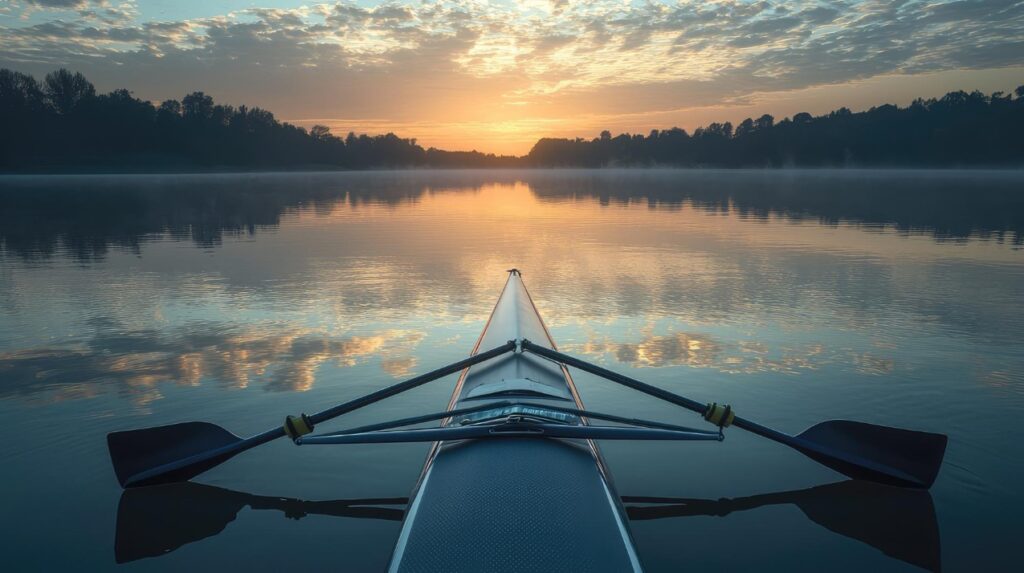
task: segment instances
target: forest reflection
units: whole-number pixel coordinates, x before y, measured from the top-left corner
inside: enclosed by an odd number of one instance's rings
[[[404,172],[51,177],[17,176],[0,178],[0,240],[3,252],[27,259],[47,258],[60,254],[84,262],[102,259],[112,247],[138,252],[144,242],[158,237],[192,241],[197,247],[210,248],[219,245],[225,237],[251,235],[280,225],[282,216],[300,210],[326,215],[342,206],[353,211],[367,205],[401,207],[440,193],[474,194],[487,187],[525,185],[540,202],[588,201],[601,205],[642,203],[655,210],[675,210],[687,205],[708,213],[732,213],[743,219],[764,219],[772,216],[831,225],[846,222],[865,227],[931,234],[937,239],[965,240],[974,237],[1024,244],[1024,196],[1017,192],[1021,178],[1016,172],[868,171],[686,171],[632,170],[496,171]]]

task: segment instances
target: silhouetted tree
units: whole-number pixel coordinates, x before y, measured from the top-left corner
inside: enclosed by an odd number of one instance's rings
[[[316,125],[310,130],[278,121],[270,111],[243,106],[235,107],[216,103],[211,96],[197,90],[179,100],[167,99],[156,107],[121,88],[100,96],[84,76],[62,69],[47,75],[42,87],[33,77],[3,68],[0,72],[0,119],[4,128],[0,137],[0,170],[96,169],[137,170],[159,167],[196,168],[245,167],[274,168],[321,166],[356,168],[436,164],[450,167],[507,165],[516,160],[477,153],[451,153],[435,149],[428,153],[412,139],[404,139],[392,134],[373,136],[352,134],[346,141],[332,135],[326,126]]]
[[[183,117],[187,120],[195,122],[202,122],[212,117],[214,106],[213,98],[201,92],[197,91],[187,95],[183,98],[181,104]]]
[[[5,69],[0,69],[0,111],[11,113],[15,111],[37,113],[41,111],[44,104],[44,95],[37,81],[31,76]]]
[[[72,73],[66,69],[62,68],[45,76],[45,94],[49,102],[58,113],[64,115],[70,114],[83,100],[87,100],[95,96],[95,87],[80,73]]]
[[[1015,97],[999,91],[987,97],[980,92],[952,92],[938,99],[918,99],[906,108],[886,104],[856,114],[844,107],[818,117],[802,112],[778,122],[769,114],[743,120],[734,130],[730,123],[713,123],[696,129],[691,137],[681,130],[653,131],[647,136],[625,134],[613,137],[605,131],[595,140],[541,139],[526,157],[528,164],[538,166],[672,165],[687,166],[757,167],[776,166],[991,166],[1024,165],[1024,90],[1023,86],[1014,91]]]
[[[313,126],[310,130],[310,136],[314,139],[319,141],[324,140],[333,137],[330,133],[330,128],[326,126],[317,124]]]
[[[279,121],[268,110],[219,104],[201,90],[154,105],[121,88],[98,96],[93,85],[81,74],[62,69],[49,73],[41,84],[29,75],[0,68],[0,170],[144,170],[156,168],[298,168],[302,167],[363,168],[419,166],[462,167],[663,165],[740,167],[799,166],[977,166],[1022,165],[1024,154],[1024,85],[1009,94],[956,91],[937,99],[917,99],[908,106],[881,105],[857,114],[844,107],[818,117],[803,112],[777,122],[770,114],[745,119],[737,125],[715,122],[689,133],[678,128],[615,136],[605,129],[595,139],[541,139],[522,159],[474,152],[449,152],[420,146],[415,139],[403,139],[391,133],[374,136],[350,133],[344,138],[333,136],[325,125],[315,125],[309,130]]]
[[[772,129],[774,122],[774,117],[768,114],[765,114],[756,120],[755,125],[756,130],[763,130]]]

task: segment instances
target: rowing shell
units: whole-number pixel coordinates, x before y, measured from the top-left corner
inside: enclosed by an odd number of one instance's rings
[[[592,440],[542,439],[512,436],[500,439],[436,442],[431,450],[409,506],[388,570],[396,573],[430,572],[641,571],[640,564],[622,507],[597,446]],[[488,360],[462,371],[447,410],[502,402],[493,410],[452,417],[446,425],[474,424],[511,416],[551,418],[555,413],[515,404],[519,401],[584,408],[569,373],[561,366],[533,354],[516,352]],[[513,340],[527,339],[556,348],[517,271],[513,270],[472,353]],[[556,421],[585,425],[586,419],[566,414]]]

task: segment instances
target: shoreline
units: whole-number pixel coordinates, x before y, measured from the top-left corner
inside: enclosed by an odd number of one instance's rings
[[[140,169],[136,170],[106,169],[86,169],[24,170],[0,171],[0,177],[121,176],[200,175],[357,174],[416,172],[496,172],[507,171],[552,172],[564,171],[573,172],[653,172],[657,171],[723,173],[758,172],[763,173],[810,172],[846,172],[850,173],[883,172],[893,173],[906,172],[967,172],[1024,173],[1024,164],[1016,166],[804,166],[758,167],[677,166],[670,165],[585,167],[581,166],[495,166],[459,167],[403,166],[350,169],[346,168],[334,168],[316,165],[291,168],[255,168],[249,169],[234,167],[199,169]]]

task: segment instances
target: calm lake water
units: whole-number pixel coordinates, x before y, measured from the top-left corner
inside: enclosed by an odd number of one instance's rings
[[[386,566],[428,444],[298,448],[281,440],[244,454],[170,493],[121,495],[105,450],[109,431],[193,420],[211,420],[243,436],[279,424],[285,415],[318,410],[466,356],[507,277],[504,270],[517,266],[561,349],[698,400],[731,403],[743,416],[794,434],[824,419],[845,418],[949,434],[946,462],[930,493],[863,487],[778,444],[732,429],[723,443],[606,443],[603,448],[621,496],[681,498],[672,504],[630,504],[631,528],[647,570],[1009,570],[1018,566],[1024,493],[1024,172],[707,171],[557,171],[413,172],[368,173],[45,177],[0,177],[0,416],[9,432],[0,451],[4,568],[18,570],[342,569],[373,572]],[[582,399],[595,410],[699,426],[699,416],[577,372]],[[454,376],[323,425],[325,431],[443,409],[454,384]]]

